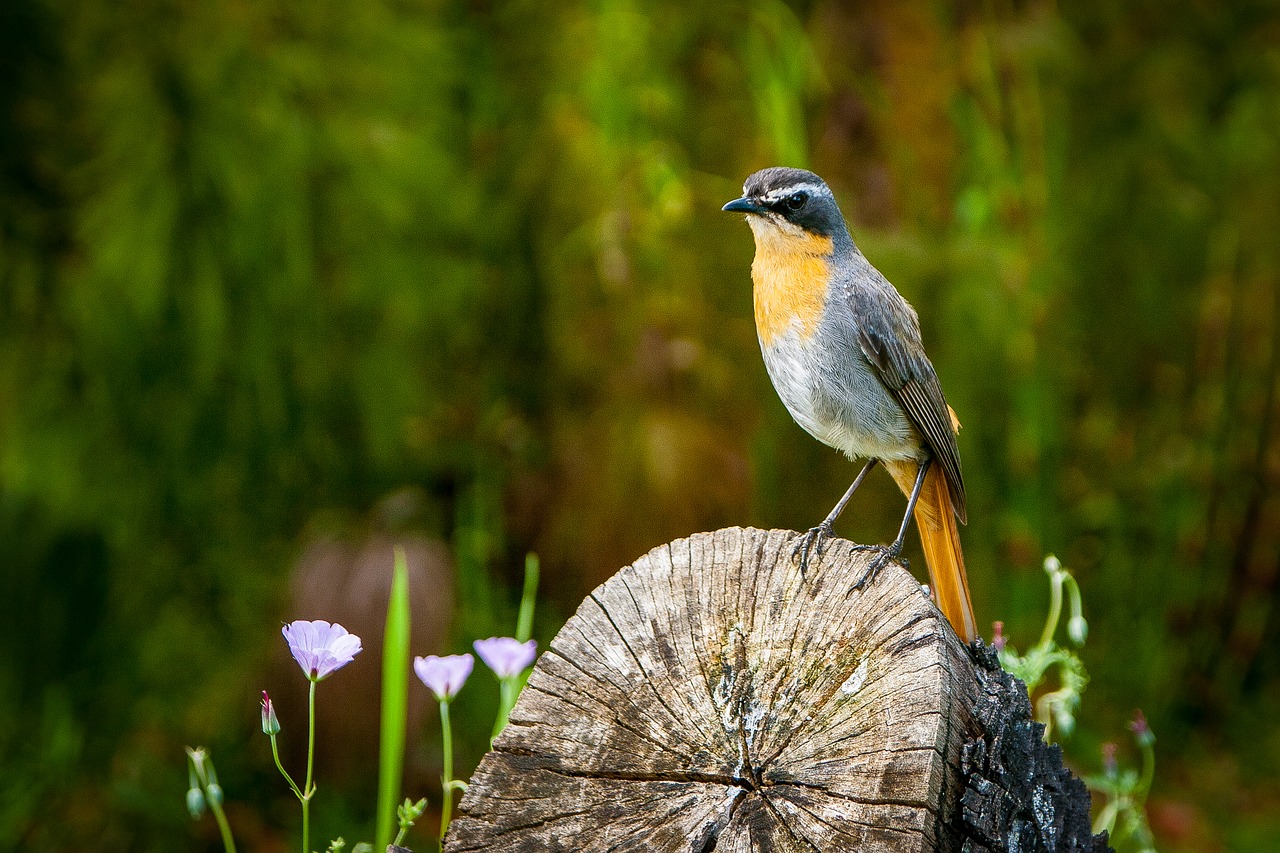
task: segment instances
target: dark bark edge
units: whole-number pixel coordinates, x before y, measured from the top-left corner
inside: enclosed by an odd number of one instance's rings
[[[1090,815],[1091,797],[1084,783],[1065,768],[1060,747],[1043,742],[1043,725],[1034,721],[1025,684],[1002,669],[995,650],[978,639],[971,648],[978,685],[974,717],[983,735],[966,740],[960,760],[965,783],[957,827],[961,853],[1064,853],[1068,851],[1109,852],[1106,833],[1092,835]]]

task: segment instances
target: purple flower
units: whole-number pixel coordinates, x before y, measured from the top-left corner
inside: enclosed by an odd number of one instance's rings
[[[340,625],[322,620],[311,621],[299,620],[284,626],[282,632],[288,644],[291,653],[309,679],[318,682],[353,660],[354,656],[362,650],[360,637],[350,633]]]
[[[460,655],[415,657],[413,665],[414,671],[422,682],[433,692],[438,700],[447,701],[456,695],[462,687],[473,669],[474,658],[469,653]]]
[[[509,678],[518,675],[531,665],[536,657],[536,641],[532,640],[522,643],[510,637],[492,637],[487,639],[475,641],[473,645],[480,658],[501,679]]]

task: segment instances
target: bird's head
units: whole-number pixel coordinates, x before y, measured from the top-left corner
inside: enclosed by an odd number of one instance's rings
[[[823,179],[810,171],[784,167],[770,167],[754,173],[745,181],[742,197],[724,204],[723,211],[744,213],[759,245],[764,243],[800,241],[822,238],[826,241],[838,241],[848,236],[847,226],[831,191]]]

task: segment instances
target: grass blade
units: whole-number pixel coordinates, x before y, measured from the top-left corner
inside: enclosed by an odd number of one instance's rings
[[[379,780],[376,817],[375,850],[385,850],[392,839],[397,807],[400,796],[406,731],[407,697],[409,665],[410,615],[407,568],[403,548],[397,547],[395,553],[395,567],[388,608],[384,639],[379,762]]]

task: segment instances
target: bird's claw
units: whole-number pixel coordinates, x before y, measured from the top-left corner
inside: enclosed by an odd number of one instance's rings
[[[896,560],[905,568],[910,568],[907,560],[900,558],[902,543],[896,542],[890,546],[874,545],[854,545],[851,550],[855,552],[869,552],[875,555],[869,562],[866,570],[863,575],[853,586],[853,590],[860,590],[873,580],[881,569],[890,562]]]
[[[814,553],[820,560],[827,541],[832,535],[832,526],[825,521],[806,532],[797,542],[792,551],[793,559],[799,556],[801,576],[804,577],[808,567],[810,552]]]

